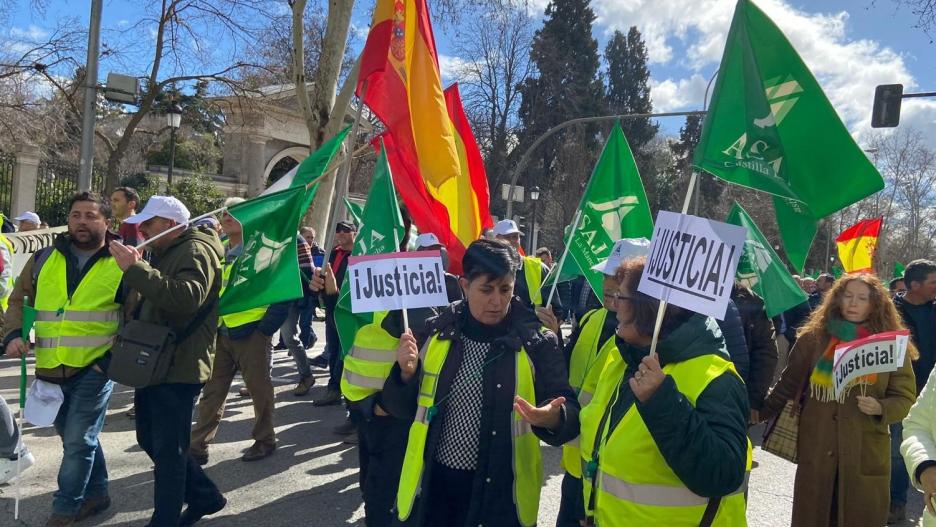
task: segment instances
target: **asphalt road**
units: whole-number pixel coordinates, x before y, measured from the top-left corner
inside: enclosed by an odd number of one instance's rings
[[[249,447],[253,413],[250,399],[237,397],[238,382],[232,387],[221,428],[211,450],[207,472],[229,500],[223,512],[198,524],[208,526],[363,526],[363,510],[357,480],[357,450],[330,431],[344,420],[344,411],[338,406],[313,408],[312,399],[324,393],[327,372],[315,370],[318,383],[304,398],[291,395],[297,376],[292,359],[284,352],[274,353],[276,396],[276,430],[279,450],[268,459],[253,463],[240,462],[241,451]],[[113,504],[109,510],[78,525],[145,525],[152,511],[152,463],[136,444],[133,421],[124,414],[132,403],[132,391],[119,385],[114,391],[101,440],[107,460]],[[49,513],[61,456],[61,442],[51,429],[26,428],[25,440],[38,462],[23,476],[20,521],[13,520],[15,490],[11,485],[0,486],[0,526],[43,526]],[[795,465],[757,449],[754,456],[757,465],[751,477],[747,517],[750,526],[777,527],[790,525]],[[561,474],[559,449],[543,445],[546,479],[540,503],[540,525],[553,526],[559,505]],[[0,393],[13,408],[18,408],[18,364],[12,360],[0,360]],[[912,520],[900,525],[920,525],[921,495],[913,491],[909,510]],[[321,352],[321,342],[308,355],[314,356]],[[319,336],[325,333],[321,323],[315,323]],[[761,431],[755,428],[751,437],[760,438]]]

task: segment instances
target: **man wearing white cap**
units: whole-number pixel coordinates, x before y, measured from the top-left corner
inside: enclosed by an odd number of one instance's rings
[[[137,320],[171,328],[176,336],[173,360],[166,377],[161,383],[137,389],[135,394],[137,441],[154,463],[154,509],[150,526],[191,526],[204,516],[220,511],[227,501],[194,459],[188,454],[194,406],[202,387],[210,379],[213,353],[218,325],[217,303],[222,280],[221,263],[225,252],[217,235],[208,229],[187,228],[190,214],[184,204],[174,197],[152,196],[140,213],[128,218],[124,222],[139,224],[144,238],[153,240],[148,246],[155,255],[156,266],[143,260],[137,249],[111,241],[110,250],[124,274],[124,279],[137,303],[131,312]],[[184,502],[189,506],[180,515]]]
[[[18,232],[26,232],[40,229],[41,221],[39,215],[34,212],[27,211],[14,218],[14,220],[18,222]]]
[[[529,308],[542,307],[547,299],[548,289],[543,287],[543,281],[549,272],[548,268],[537,258],[529,256],[522,256],[521,267],[517,272],[514,292]],[[518,253],[522,254],[520,242],[522,234],[514,220],[506,219],[495,224],[493,232],[497,239],[504,241],[511,245]],[[561,312],[561,303],[558,296],[554,296],[552,306],[554,311]]]
[[[436,235],[432,233],[423,233],[418,236],[416,240],[416,251],[425,251],[440,250],[443,262],[443,266],[445,270],[445,283],[449,302],[454,302],[463,299],[463,293],[459,284],[457,276],[447,272],[449,265],[449,256],[446,248],[440,241]]]
[[[591,268],[603,274],[602,295],[603,306],[589,311],[580,318],[564,349],[564,356],[567,362],[570,386],[576,391],[579,402],[583,408],[589,403],[596,388],[602,369],[610,353],[616,353],[615,331],[618,324],[616,316],[618,302],[623,301],[618,292],[622,277],[616,275],[621,262],[628,258],[647,255],[650,241],[644,238],[618,240],[607,259]],[[583,498],[581,455],[577,440],[563,445],[562,465],[565,470],[562,486],[561,499],[556,527],[578,527],[585,518],[585,510]],[[591,287],[586,283],[583,287]]]

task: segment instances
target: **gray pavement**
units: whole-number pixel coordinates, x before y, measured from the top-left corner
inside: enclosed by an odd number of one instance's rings
[[[330,431],[344,420],[344,411],[338,406],[315,408],[311,401],[324,393],[327,371],[315,370],[318,383],[306,397],[294,397],[291,391],[298,379],[292,359],[282,350],[274,354],[274,372],[276,388],[276,429],[279,449],[271,458],[248,464],[239,460],[242,451],[249,446],[253,412],[250,399],[237,396],[238,381],[232,386],[220,431],[211,449],[207,472],[228,498],[228,506],[216,516],[198,523],[207,526],[329,526],[363,525],[363,511],[358,484],[357,450]],[[119,386],[114,391],[101,441],[107,458],[113,506],[107,511],[78,525],[145,525],[152,511],[152,463],[136,444],[133,421],[125,415],[132,404],[132,390]],[[14,486],[0,486],[0,526],[43,526],[49,513],[61,456],[61,443],[51,428],[26,427],[25,441],[37,459],[36,465],[23,475],[20,522],[13,521]],[[759,527],[788,526],[790,521],[795,466],[758,449],[754,450],[757,465],[751,478],[748,508],[749,525]],[[540,505],[540,526],[554,525],[560,498],[560,450],[543,445],[546,478]],[[18,361],[0,360],[0,393],[13,408],[18,408]],[[922,505],[920,494],[913,491],[910,505],[912,520],[901,525],[917,525]],[[322,352],[322,340],[308,354],[313,357]],[[323,337],[325,327],[316,322],[316,331]],[[752,431],[752,437],[760,438],[759,428]]]

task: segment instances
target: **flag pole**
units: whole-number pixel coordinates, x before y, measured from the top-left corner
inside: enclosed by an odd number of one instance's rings
[[[659,305],[656,319],[651,343],[650,354],[651,357],[656,357],[656,348],[658,343],[661,326],[668,303],[667,299],[661,299]],[[681,212],[683,214],[687,214],[694,189],[697,183],[698,175],[697,171],[693,170],[691,174],[689,185],[684,201]]]
[[[402,316],[404,327],[404,333],[409,331],[408,312],[407,308],[403,306],[402,311]],[[394,234],[394,240],[396,249],[400,251],[400,246],[399,235],[395,227],[393,230]],[[391,193],[392,199],[396,199],[395,194]]]
[[[557,287],[559,277],[558,274],[562,270],[570,249],[570,245],[568,242],[564,248],[563,252],[557,265],[558,265],[557,275],[554,279],[547,301],[545,305],[550,306]],[[581,218],[581,206],[576,210],[576,214],[573,219],[572,229],[570,231],[569,239],[571,239],[578,227],[579,222]]]
[[[367,80],[362,82],[360,95],[358,98],[358,112],[349,135],[350,139],[350,143],[347,149],[348,154],[344,164],[341,168],[335,185],[336,191],[333,201],[333,206],[328,224],[328,229],[325,235],[326,237],[326,262],[334,247],[334,232],[338,222],[339,214],[344,205],[342,198],[346,198],[348,191],[348,183],[354,151],[354,143],[358,134],[363,114],[364,100],[367,89]]]
[[[28,333],[23,336],[27,351],[20,356],[20,376],[19,397],[20,395],[18,418],[18,435],[16,447],[17,460],[16,465],[16,486],[14,512],[14,520],[19,520],[19,507],[21,499],[21,463],[23,455],[23,419],[26,395],[27,364],[26,357],[29,347],[30,337]],[[29,296],[24,297],[24,306],[29,306]]]

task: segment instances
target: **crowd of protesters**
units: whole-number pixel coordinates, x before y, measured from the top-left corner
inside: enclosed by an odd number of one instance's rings
[[[53,423],[62,440],[63,456],[47,527],[68,526],[100,514],[111,506],[105,450],[100,435],[114,386],[112,352],[117,334],[129,327],[163,328],[171,359],[155,380],[135,389],[133,411],[137,441],[154,465],[154,508],[149,526],[187,526],[224,509],[228,500],[204,470],[232,384],[239,373],[254,407],[253,443],[241,456],[246,463],[276,454],[274,389],[271,376],[273,349],[287,349],[298,373],[293,395],[306,396],[315,383],[312,368],[328,369],[327,386],[313,406],[345,405],[346,418],[334,431],[357,445],[366,525],[454,525],[535,526],[544,474],[540,442],[562,448],[563,481],[557,526],[744,525],[752,457],[751,426],[776,417],[792,402],[799,408],[793,526],[878,526],[903,520],[910,485],[926,493],[926,525],[936,525],[936,380],[936,262],[917,260],[887,286],[870,273],[797,279],[808,300],[770,319],[763,299],[743,284],[736,283],[723,321],[669,305],[659,318],[660,302],[638,290],[650,242],[644,239],[619,240],[608,259],[593,267],[604,279],[598,293],[582,278],[552,290],[546,279],[555,262],[547,247],[524,256],[518,224],[504,219],[466,248],[460,277],[445,273],[449,306],[411,310],[405,323],[399,311],[379,313],[347,343],[341,342],[334,312],[358,231],[354,222],[337,221],[332,249],[325,255],[312,228],[304,227],[295,235],[303,298],[219,316],[218,303],[245,242],[240,223],[227,213],[193,223],[186,207],[176,198],[155,195],[141,208],[136,190],[122,186],[107,199],[85,191],[70,199],[67,229],[51,245],[32,254],[17,277],[12,273],[12,245],[0,237],[0,294],[3,311],[2,351],[7,358],[35,354],[37,380],[60,389],[62,401]],[[837,344],[907,327],[911,336],[905,362],[895,371],[862,376],[840,394],[834,391],[830,374]],[[10,408],[0,398],[0,484],[39,461],[22,444]],[[434,233],[423,233],[399,248],[447,252]],[[306,354],[319,338],[311,326],[323,307],[325,350],[318,358]],[[43,226],[36,213],[25,212],[14,219],[21,233]],[[26,305],[35,310],[35,345],[23,330]]]

